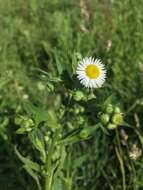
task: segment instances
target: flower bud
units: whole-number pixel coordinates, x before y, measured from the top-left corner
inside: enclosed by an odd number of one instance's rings
[[[117,125],[121,125],[123,121],[123,117],[122,114],[116,113],[118,114],[113,115],[112,120],[113,123]]]
[[[86,139],[89,137],[89,131],[85,129],[83,129],[80,133],[79,135],[81,137],[79,138]]]
[[[117,126],[117,125],[110,123],[107,125],[107,127],[110,131],[111,130],[115,129]]]
[[[48,82],[47,85],[47,89],[49,92],[53,92],[54,90],[54,85],[52,83]]]
[[[79,112],[82,113],[85,111],[84,107],[80,106],[79,108]]]
[[[20,117],[16,117],[14,120],[14,121],[16,125],[20,125],[22,121],[22,118]]]
[[[105,125],[109,122],[110,118],[108,114],[103,114],[101,116],[100,115],[101,123]]]
[[[84,99],[84,95],[83,92],[78,90],[79,91],[75,91],[73,95],[74,100],[79,101],[83,99]]]
[[[45,135],[44,138],[46,142],[48,142],[50,138],[49,139],[49,135]]]
[[[23,122],[21,124],[23,128],[24,126],[25,130],[26,131],[31,131],[33,126],[34,126],[34,123],[32,119],[28,118],[24,118]]]
[[[67,122],[67,125],[69,129],[74,129],[74,126],[69,122]]]
[[[117,113],[121,113],[121,111],[119,107],[115,107],[114,112]]]
[[[28,128],[27,128],[24,130],[28,132],[33,130],[32,129],[31,127],[30,127]]]
[[[45,86],[40,80],[37,84],[37,88],[41,91],[44,91],[45,90]]]
[[[75,108],[74,112],[75,114],[79,114],[80,112],[79,108]]]
[[[29,118],[28,121],[29,126],[34,126],[34,124],[33,120]]]
[[[85,120],[84,119],[81,115],[79,118],[78,116],[78,124],[81,125],[83,124]]]
[[[106,108],[106,113],[111,114],[113,113],[113,108],[112,104],[108,104]]]

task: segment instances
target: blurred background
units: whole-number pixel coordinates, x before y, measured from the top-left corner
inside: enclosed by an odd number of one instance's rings
[[[37,188],[32,177],[28,175],[24,169],[13,148],[16,144],[25,156],[32,152],[33,157],[36,158],[36,153],[31,147],[28,139],[26,135],[20,135],[16,133],[18,128],[15,122],[16,115],[24,113],[23,102],[28,101],[44,108],[48,108],[51,105],[58,108],[59,104],[66,106],[66,97],[70,90],[73,90],[72,81],[77,80],[73,77],[72,70],[72,65],[78,57],[91,56],[101,58],[107,69],[107,80],[104,88],[97,91],[97,96],[103,99],[111,95],[114,100],[112,103],[118,104],[125,116],[124,119],[128,125],[120,128],[118,135],[119,153],[114,142],[115,134],[113,130],[109,136],[99,132],[90,140],[72,145],[71,166],[72,178],[73,190],[95,190],[99,189],[104,190],[123,190],[123,181],[125,184],[124,190],[143,190],[143,159],[142,155],[143,139],[143,42],[143,0],[44,0],[1,0],[0,3],[0,190],[32,190]],[[85,122],[87,117],[96,115],[97,110],[93,111],[89,101],[87,104],[83,105],[84,109],[89,105],[89,110],[80,116],[81,122]],[[48,77],[60,78],[64,81],[64,85],[50,81],[45,78],[45,73],[48,73]],[[69,118],[65,115],[64,125],[66,126]],[[75,111],[77,107],[77,103],[75,102],[72,109]],[[57,190],[64,190],[60,185]],[[82,158],[75,163],[78,157]],[[60,96],[61,103],[58,102]]]

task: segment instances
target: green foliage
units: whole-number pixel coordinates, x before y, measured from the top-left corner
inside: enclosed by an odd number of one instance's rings
[[[143,1],[126,0],[122,1],[76,0],[48,0],[12,1],[6,0],[0,2],[1,35],[0,36],[0,140],[1,144],[0,151],[0,190],[35,190],[39,189],[50,190],[94,190],[98,189],[107,190],[139,190],[143,189],[142,170],[143,132],[142,128],[143,120],[143,43],[143,27],[142,23],[143,19]],[[76,76],[76,67],[78,63],[84,56],[90,56],[101,58],[107,69],[107,79],[103,88],[92,90],[86,89],[81,86]]]

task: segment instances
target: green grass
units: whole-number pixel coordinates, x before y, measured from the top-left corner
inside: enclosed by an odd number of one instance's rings
[[[139,190],[143,189],[143,160],[142,155],[136,160],[131,159],[129,155],[135,143],[142,151],[143,145],[143,132],[142,128],[143,122],[143,37],[143,0],[123,0],[119,1],[111,0],[48,0],[12,1],[6,0],[0,2],[0,112],[0,190],[37,190],[37,185],[32,177],[27,173],[17,155],[14,147],[16,146],[20,153],[25,157],[36,162],[40,166],[40,170],[37,175],[41,186],[44,187],[44,166],[42,159],[39,155],[44,157],[43,148],[43,140],[47,133],[47,128],[41,124],[34,134],[29,133],[17,134],[17,130],[22,128],[14,121],[20,116],[32,118],[31,113],[24,111],[31,108],[25,108],[25,102],[35,105],[42,110],[52,110],[47,122],[47,112],[42,112],[39,120],[50,123],[49,125],[57,125],[56,116],[62,124],[62,135],[64,137],[74,129],[78,135],[82,127],[88,128],[95,125],[98,119],[98,113],[102,111],[106,100],[114,106],[119,106],[123,113],[125,123],[116,130],[108,131],[106,128],[102,130],[96,130],[90,139],[75,142],[65,147],[56,148],[53,152],[53,159],[62,155],[62,159],[65,160],[54,179],[52,190],[95,190],[99,189],[104,190]],[[107,79],[104,87],[93,92],[96,97],[90,99],[90,93],[81,86],[75,76],[75,71],[79,58],[85,56],[92,56],[96,58],[100,58],[106,66],[107,72]],[[79,101],[73,98],[77,91],[83,92],[85,100]],[[40,141],[36,142],[35,137],[38,133]],[[83,9],[80,5],[80,2],[85,2]],[[78,111],[82,108],[83,112]],[[52,133],[53,129],[48,130]],[[51,139],[50,144],[54,143]],[[126,134],[123,135],[123,129]],[[126,141],[126,135],[129,135]]]

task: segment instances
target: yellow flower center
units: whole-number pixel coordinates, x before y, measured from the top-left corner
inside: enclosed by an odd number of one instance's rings
[[[92,79],[97,79],[98,78],[100,74],[100,70],[99,67],[95,66],[97,65],[91,64],[87,66],[85,71],[88,77]]]

